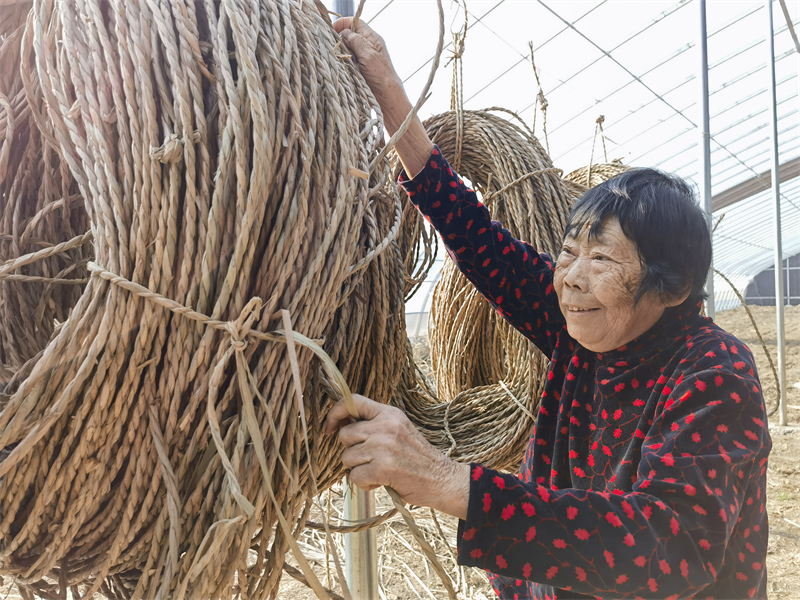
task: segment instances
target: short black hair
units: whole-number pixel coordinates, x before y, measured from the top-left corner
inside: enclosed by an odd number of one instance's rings
[[[705,214],[696,201],[691,187],[681,178],[650,168],[636,168],[627,171],[585,192],[578,200],[570,213],[565,231],[565,237],[588,226],[590,238],[599,235],[606,220],[613,217],[617,218],[625,235],[634,242],[642,262],[642,278],[635,296],[635,303],[648,292],[654,291],[662,297],[678,297],[690,289],[687,301],[696,303],[705,298],[704,286],[711,263],[711,240]]]

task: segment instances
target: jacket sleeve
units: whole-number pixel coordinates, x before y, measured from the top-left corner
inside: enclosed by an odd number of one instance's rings
[[[717,579],[732,531],[743,504],[759,503],[764,523],[755,523],[751,541],[766,535],[765,495],[756,480],[763,479],[770,445],[762,396],[753,379],[731,372],[704,370],[682,379],[673,389],[667,388],[643,444],[636,482],[629,493],[602,492],[573,489],[551,490],[539,485],[524,483],[516,477],[473,465],[467,521],[460,523],[459,562],[511,578],[523,579],[602,598],[638,597],[689,598]],[[729,576],[745,580],[764,565],[746,561],[751,549],[742,549],[741,564],[723,566],[731,571]]]
[[[476,195],[451,168],[436,146],[426,166],[413,180],[407,181],[402,173],[399,180],[414,204],[439,233],[449,254],[459,269],[499,313],[524,335],[532,341],[549,357],[552,353],[557,334],[565,325],[553,286],[554,263],[548,255],[539,253],[530,245],[516,239],[497,222],[491,220],[489,212]]]

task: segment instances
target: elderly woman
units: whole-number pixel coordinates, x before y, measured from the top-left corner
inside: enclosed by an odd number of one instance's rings
[[[704,217],[683,180],[649,169],[634,169],[583,194],[570,214],[561,252],[556,261],[515,238],[496,221],[451,168],[416,119],[396,147],[406,171],[400,179],[413,203],[438,230],[454,261],[497,311],[551,359],[539,411],[519,476],[454,462],[429,445],[398,409],[357,397],[361,421],[351,423],[341,402],[331,410],[325,427],[330,434],[338,430],[351,480],[364,489],[389,484],[409,503],[436,508],[459,518],[458,562],[486,569],[498,595],[504,598],[766,598],[767,525],[765,476],[771,443],[762,393],[751,353],[745,345],[698,313],[712,249]],[[397,130],[411,108],[381,38],[364,24],[342,19],[335,23],[381,106],[388,131]]]

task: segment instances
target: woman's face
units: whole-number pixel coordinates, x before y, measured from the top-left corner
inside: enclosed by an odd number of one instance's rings
[[[666,308],[680,302],[664,303],[656,293],[646,293],[634,307],[634,297],[642,277],[642,266],[636,246],[624,233],[617,218],[606,219],[599,236],[589,239],[587,226],[579,232],[572,232],[564,241],[562,251],[556,263],[554,286],[566,321],[569,334],[583,346],[591,351],[604,352],[620,347],[649,330],[658,320]]]

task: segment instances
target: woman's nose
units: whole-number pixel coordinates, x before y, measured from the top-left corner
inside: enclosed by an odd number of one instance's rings
[[[589,292],[588,261],[578,256],[567,268],[564,279],[564,283],[569,287],[584,292]]]

